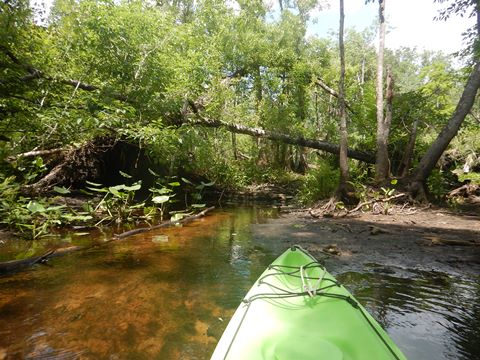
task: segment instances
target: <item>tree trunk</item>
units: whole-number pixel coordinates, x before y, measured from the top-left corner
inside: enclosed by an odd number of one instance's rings
[[[340,0],[340,17],[339,40],[340,62],[341,67],[339,85],[339,94],[338,98],[340,117],[340,145],[339,154],[340,176],[339,193],[345,192],[346,187],[349,177],[347,153],[347,148],[348,144],[347,139],[347,119],[345,99],[345,61],[344,36],[344,0]]]
[[[255,70],[254,83],[257,110],[260,105],[263,97],[262,84],[260,66],[256,66]]]
[[[415,117],[414,123],[413,121],[412,127],[407,145],[406,145],[402,159],[398,167],[397,171],[397,175],[402,178],[408,175],[408,171],[410,167],[414,152],[415,144],[416,143],[417,131],[419,119]]]
[[[452,116],[437,138],[424,155],[419,163],[413,172],[411,184],[413,192],[422,190],[427,179],[443,153],[446,149],[451,141],[456,135],[463,121],[470,111],[474,103],[480,84],[480,61],[477,61],[469,77],[461,97]]]
[[[249,135],[258,138],[264,138],[289,144],[311,148],[339,155],[340,147],[336,144],[325,141],[309,139],[299,136],[292,136],[287,134],[265,130],[260,128],[251,128],[243,125],[224,122],[219,120],[202,118],[198,114],[197,119],[185,120],[184,124],[191,125],[198,125],[215,128],[222,127],[231,132]],[[347,153],[348,157],[364,162],[374,164],[374,155],[356,150],[348,149]]]
[[[236,135],[237,134],[233,133],[231,135],[232,144],[232,148],[233,156],[235,160],[238,160],[237,145],[236,139]]]
[[[379,45],[377,61],[377,82],[376,86],[377,126],[377,143],[376,166],[376,181],[380,182],[387,178],[389,174],[389,163],[387,143],[388,139],[388,130],[387,130],[384,116],[383,93],[383,74],[384,58],[385,36],[385,0],[379,0]]]

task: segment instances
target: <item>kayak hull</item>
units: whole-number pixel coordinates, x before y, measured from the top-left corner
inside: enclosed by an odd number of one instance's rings
[[[231,319],[212,356],[211,360],[232,359],[301,359],[305,360],[316,359],[342,360],[407,359],[372,316],[354,299],[352,295],[307,252],[299,247],[294,247],[286,251],[269,266],[249,291]]]

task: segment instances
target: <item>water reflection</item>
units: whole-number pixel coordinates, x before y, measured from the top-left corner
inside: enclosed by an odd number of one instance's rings
[[[436,272],[411,271],[408,277],[398,277],[374,272],[358,273],[348,272],[338,276],[339,280],[352,291],[359,301],[363,303],[369,311],[389,332],[394,339],[410,359],[475,359],[480,358],[479,297],[480,286],[477,279],[464,279]]]
[[[247,290],[263,270],[287,246],[271,233],[255,231],[268,222],[278,221],[278,229],[286,239],[293,227],[281,227],[275,209],[244,208],[229,212],[219,212],[198,222],[180,228],[164,229],[158,232],[140,234],[121,242],[52,260],[50,267],[38,266],[27,271],[0,278],[0,358],[61,359],[208,359],[234,310]],[[480,357],[480,314],[478,277],[461,278],[446,274],[403,270],[400,275],[374,264],[366,264],[364,272],[344,272],[337,276],[383,325],[410,359],[474,359]]]

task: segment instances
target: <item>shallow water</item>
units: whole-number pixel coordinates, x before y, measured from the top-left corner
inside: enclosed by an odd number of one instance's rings
[[[247,290],[269,263],[286,248],[277,241],[274,232],[269,235],[259,230],[262,223],[278,221],[276,209],[266,208],[240,208],[233,211],[218,212],[199,221],[182,227],[141,234],[107,246],[52,259],[48,266],[40,265],[20,273],[0,277],[0,358],[15,359],[208,359],[233,312]],[[403,270],[399,272],[386,271],[382,265],[373,263],[364,264],[362,272],[352,271],[329,258],[326,265],[387,330],[409,359],[480,359],[480,286],[477,276]]]

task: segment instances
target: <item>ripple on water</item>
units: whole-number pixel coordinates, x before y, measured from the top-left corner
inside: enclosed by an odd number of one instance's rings
[[[348,272],[338,276],[339,280],[352,291],[357,298],[387,330],[409,358],[414,359],[480,359],[480,308],[479,304],[480,290],[478,278],[468,279],[435,272],[413,271],[400,277],[373,272],[358,273]]]

